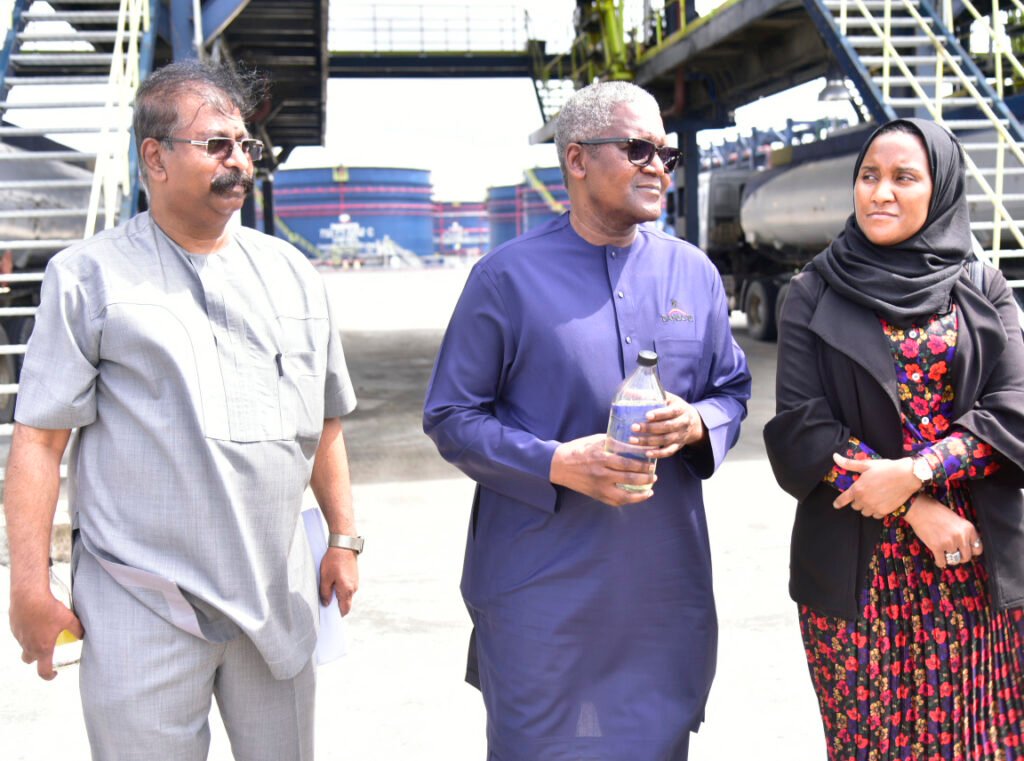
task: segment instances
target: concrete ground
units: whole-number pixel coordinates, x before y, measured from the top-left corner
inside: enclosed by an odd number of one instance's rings
[[[410,272],[357,272],[326,275],[342,312],[345,345],[361,406],[346,422],[360,532],[367,537],[367,552],[360,558],[361,586],[354,611],[346,620],[350,655],[319,670],[317,757],[321,760],[391,761],[401,759],[480,761],[485,757],[484,714],[479,694],[461,681],[469,624],[457,590],[472,484],[439,457],[419,428],[420,405],[436,349],[466,271],[462,270]],[[691,760],[726,761],[745,759],[800,761],[825,758],[822,735],[796,625],[795,607],[785,593],[792,501],[775,486],[761,445],[761,428],[774,407],[774,346],[750,342],[739,319],[734,328],[751,361],[756,386],[742,440],[706,489],[721,633],[717,679],[708,706],[706,724],[691,743]],[[20,651],[5,626],[0,628],[0,758],[6,761],[86,761],[89,757],[78,697],[76,665],[66,668],[53,683],[44,683],[18,659]],[[231,760],[229,745],[215,714],[211,760]],[[8,571],[0,564],[0,611],[8,608]]]

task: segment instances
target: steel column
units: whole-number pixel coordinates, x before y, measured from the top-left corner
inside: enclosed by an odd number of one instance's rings
[[[199,58],[195,45],[195,32],[193,8],[192,0],[168,0],[171,39],[174,61]]]
[[[276,235],[275,226],[273,191],[274,178],[273,173],[269,173],[263,178],[262,185],[263,215],[264,217],[264,232],[268,235]]]
[[[241,221],[244,226],[254,229],[256,228],[256,216],[255,197],[254,193],[248,193],[241,209]]]
[[[683,195],[683,202],[681,210],[685,217],[685,229],[682,237],[696,246],[699,242],[698,179],[701,157],[697,141],[697,133],[695,129],[689,128],[678,133],[682,151]]]

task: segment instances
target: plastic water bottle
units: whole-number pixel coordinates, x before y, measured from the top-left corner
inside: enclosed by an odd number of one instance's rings
[[[606,442],[606,451],[626,457],[646,461],[651,475],[655,471],[656,459],[647,456],[648,447],[629,443],[633,424],[646,422],[646,412],[663,407],[666,403],[665,393],[657,371],[658,355],[652,351],[640,351],[637,360],[638,366],[625,380],[616,392],[611,405]],[[652,487],[626,484],[619,484],[622,489],[638,492],[647,491]]]
[[[62,630],[56,639],[53,660],[53,668],[58,669],[79,662],[82,651],[82,641],[68,630]],[[60,576],[54,567],[52,559],[50,561],[50,580],[51,590],[57,600],[70,608],[72,603],[70,588]]]

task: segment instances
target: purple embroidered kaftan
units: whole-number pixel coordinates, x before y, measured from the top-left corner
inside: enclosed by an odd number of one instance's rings
[[[630,247],[592,246],[578,236],[565,216],[497,248],[473,269],[448,328],[427,394],[423,425],[443,455],[478,483],[461,587],[474,623],[479,680],[488,713],[489,759],[508,761],[679,761],[685,758],[689,732],[698,728],[715,668],[717,636],[708,540],[700,479],[710,476],[737,438],[751,388],[747,363],[730,332],[726,299],[717,271],[700,251],[674,237],[641,226]],[[549,482],[551,458],[559,443],[605,430],[612,395],[643,349],[656,349],[663,386],[696,406],[709,430],[712,456],[678,456],[660,461],[654,497],[642,504],[617,510]]]

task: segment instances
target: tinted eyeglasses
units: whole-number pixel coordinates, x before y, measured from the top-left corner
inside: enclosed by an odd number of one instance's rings
[[[573,141],[581,145],[624,144],[628,161],[639,167],[646,167],[653,161],[655,154],[659,157],[666,172],[672,172],[678,162],[681,153],[679,149],[667,146],[658,146],[652,142],[641,138],[626,138],[604,138]]]
[[[207,156],[223,161],[229,157],[233,152],[236,144],[240,146],[243,153],[249,155],[254,162],[262,159],[264,145],[260,140],[249,138],[238,141],[225,137],[216,137],[205,140],[199,140],[170,137],[163,138],[164,141],[189,144],[205,148]]]

